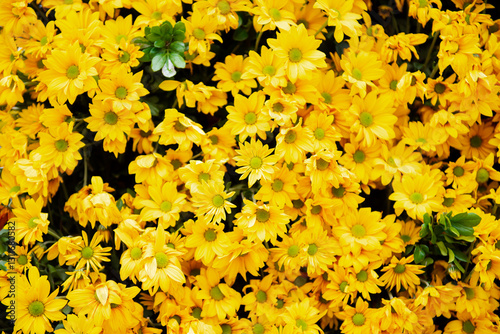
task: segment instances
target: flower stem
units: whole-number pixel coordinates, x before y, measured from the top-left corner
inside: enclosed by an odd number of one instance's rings
[[[48,228],[48,232],[46,232],[57,239],[59,239],[62,237],[58,235],[55,231],[50,228]]]
[[[323,29],[327,26],[328,22],[328,18],[323,25],[318,29],[314,35],[315,38],[319,33],[321,33]]]
[[[260,42],[261,36],[262,38],[263,30],[261,30],[257,36],[256,42],[255,44],[254,51],[258,52],[258,49],[257,51]]]
[[[83,149],[84,167],[83,185],[84,188],[87,184],[88,174],[88,168],[87,155],[87,151],[85,147]]]
[[[431,55],[436,43],[437,39],[437,38],[439,34],[440,33],[436,32],[434,34],[433,40],[432,40],[430,48],[428,50],[425,61],[423,65],[423,68],[426,68],[431,58]]]

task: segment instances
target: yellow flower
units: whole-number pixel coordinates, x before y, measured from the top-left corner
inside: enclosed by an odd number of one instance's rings
[[[256,0],[254,7],[252,10],[255,30],[259,32],[268,30],[275,31],[277,26],[281,31],[285,31],[289,30],[291,26],[295,26],[295,17],[293,11],[294,8],[293,3],[286,0]]]
[[[67,301],[63,299],[55,299],[59,291],[57,290],[50,294],[50,284],[46,276],[40,276],[38,268],[32,267],[26,276],[24,275],[17,278],[17,288],[19,292],[16,296],[16,300],[9,298],[2,299],[2,303],[7,306],[15,303],[16,313],[16,321],[14,327],[15,332],[42,334],[47,331],[51,332],[53,329],[50,323],[52,321],[60,321],[65,319],[65,315],[61,312],[62,308],[66,305]]]
[[[210,45],[216,40],[222,43],[223,41],[221,37],[217,33],[217,22],[209,16],[198,10],[194,10],[189,20],[182,19],[186,28],[186,35],[189,39],[188,53],[193,54],[196,52],[203,54],[207,53],[210,49]]]
[[[270,117],[266,114],[262,112],[263,106],[265,99],[265,95],[259,92],[256,92],[251,94],[248,98],[238,94],[235,95],[234,100],[234,106],[227,106],[226,109],[228,112],[227,121],[224,127],[231,129],[231,135],[239,135],[239,142],[243,141],[248,137],[254,139],[258,136],[263,139],[267,138],[266,131],[271,131],[270,122]]]
[[[420,279],[417,275],[425,272],[421,269],[425,266],[408,264],[414,260],[414,256],[410,255],[409,257],[398,259],[394,256],[392,258],[389,264],[381,270],[385,273],[379,278],[386,286],[390,290],[395,287],[398,293],[402,287],[412,295],[414,293],[415,289],[420,283]]]
[[[185,186],[193,192],[193,190],[202,185],[204,181],[208,182],[211,180],[219,182],[222,182],[225,174],[220,163],[216,162],[216,160],[207,160],[203,161],[197,160],[191,160],[188,165],[182,167],[178,169],[180,179],[184,182]]]
[[[286,232],[286,226],[290,220],[289,216],[276,206],[268,205],[261,202],[254,203],[245,199],[241,212],[235,215],[235,224],[244,230],[248,237],[252,241],[256,239],[263,241],[268,241],[275,242],[278,236],[283,237]]]
[[[305,298],[299,302],[298,301],[290,305],[285,307],[286,310],[282,316],[285,323],[291,324],[295,324],[296,329],[301,333],[312,334],[317,334],[322,332],[321,328],[316,324],[326,313],[326,310],[321,312],[316,308],[312,304],[310,298]]]
[[[285,86],[286,84],[284,60],[276,56],[273,51],[265,46],[261,46],[261,55],[254,51],[249,52],[247,71],[241,75],[243,79],[257,78],[257,79],[261,85],[266,86],[270,85],[274,87]]]
[[[178,144],[181,151],[186,151],[191,149],[193,143],[198,145],[200,144],[205,133],[199,124],[194,122],[183,114],[174,109],[166,109],[164,118],[162,122],[158,124],[153,133],[160,135],[159,143],[163,145]]]
[[[176,222],[179,218],[179,213],[184,210],[185,201],[186,195],[177,192],[177,184],[174,182],[164,182],[166,183],[155,184],[148,186],[147,191],[150,198],[137,200],[137,204],[143,208],[141,212],[141,219],[145,221],[152,221],[158,218],[158,224],[162,224],[167,227],[171,226],[175,226]]]
[[[197,215],[200,219],[202,217],[208,221],[212,221],[216,223],[226,219],[226,212],[231,214],[231,209],[237,206],[227,200],[232,197],[235,192],[226,193],[224,190],[224,184],[222,180],[218,180],[201,180],[201,185],[195,187],[191,189],[192,196],[191,200],[194,208],[195,206]]]
[[[197,260],[201,260],[205,265],[210,266],[216,256],[224,256],[231,249],[232,245],[227,235],[223,230],[224,228],[224,224],[211,222],[204,219],[199,219],[191,225],[192,231],[191,235],[187,236],[185,246],[191,248],[195,248],[194,258]]]
[[[236,151],[237,155],[235,156],[236,166],[241,167],[236,170],[237,173],[242,174],[240,180],[244,179],[248,177],[248,184],[250,188],[256,181],[263,179],[268,181],[271,180],[271,175],[275,172],[274,164],[279,160],[276,156],[271,154],[273,150],[268,148],[268,145],[263,145],[260,139],[256,141],[252,139],[249,144],[248,142],[240,143],[240,149]]]
[[[391,36],[387,39],[382,47],[381,54],[381,59],[388,63],[397,61],[398,57],[403,60],[411,61],[412,54],[419,60],[419,56],[414,46],[425,43],[428,37],[427,34],[411,34],[399,33],[399,34]]]
[[[328,17],[328,25],[335,27],[334,37],[336,42],[339,43],[344,39],[344,34],[346,34],[350,37],[353,37],[361,35],[361,26],[357,20],[362,19],[360,13],[355,13],[354,8],[354,0],[343,0],[339,1],[335,0],[318,0],[313,7],[318,8],[326,12]],[[356,5],[360,5],[358,1]]]
[[[348,82],[352,84],[351,89],[351,94],[359,93],[362,98],[366,95],[367,86],[375,87],[373,81],[382,78],[385,72],[382,68],[382,62],[378,60],[378,56],[375,52],[360,51],[357,53],[353,50],[346,52],[342,55],[341,66],[344,71],[342,77]]]
[[[283,158],[286,163],[298,163],[303,161],[308,153],[312,153],[314,151],[313,140],[313,132],[307,127],[303,127],[301,119],[294,127],[280,127],[280,133],[276,135],[276,157]]]
[[[77,315],[73,314],[67,314],[67,320],[63,320],[63,326],[65,327],[55,330],[54,334],[70,334],[75,333],[79,331],[90,334],[98,334],[102,332],[102,327],[96,326],[93,319],[89,318],[82,314]]]
[[[97,83],[93,77],[98,74],[95,66],[101,58],[93,57],[88,53],[82,53],[80,45],[76,42],[65,50],[54,49],[51,54],[44,63],[47,69],[39,75],[39,80],[47,86],[49,95],[51,96],[51,100],[57,101],[57,103],[62,104],[67,101],[73,104],[77,96],[89,90],[97,87]]]
[[[224,63],[219,62],[214,65],[215,70],[215,74],[212,80],[215,81],[219,81],[216,88],[220,88],[223,92],[231,92],[234,97],[240,91],[247,96],[251,94],[251,89],[257,87],[256,81],[252,78],[246,79],[241,76],[248,71],[248,58],[244,58],[240,55],[228,55],[225,59]]]
[[[369,308],[369,304],[361,298],[357,298],[355,307],[345,306],[342,312],[337,313],[337,317],[344,320],[340,328],[344,332],[353,334],[374,333],[378,333],[378,327],[376,315],[376,310]]]
[[[139,155],[134,161],[130,162],[128,169],[129,174],[135,174],[135,182],[140,183],[144,182],[150,185],[161,184],[165,180],[172,180],[171,176],[174,170],[174,168],[167,158],[157,153],[153,153],[145,155]]]
[[[21,242],[25,245],[32,245],[37,241],[43,242],[43,234],[47,233],[50,222],[48,220],[48,214],[40,212],[44,206],[42,197],[35,200],[29,197],[24,203],[25,208],[16,208],[12,209],[14,217],[10,221],[14,222],[16,229],[16,242]]]
[[[284,60],[284,66],[286,69],[288,77],[293,84],[299,79],[311,79],[313,71],[319,68],[327,67],[324,59],[326,55],[317,49],[322,41],[316,40],[313,36],[309,36],[304,25],[299,25],[289,28],[291,30],[279,32],[276,39],[268,39],[268,43],[271,48],[277,57]]]
[[[298,195],[295,189],[297,175],[286,167],[286,165],[283,165],[280,170],[273,173],[271,180],[267,181],[261,180],[261,187],[255,195],[255,199],[270,203],[270,205],[275,205],[282,209],[285,205],[290,207],[293,205],[292,200],[298,199]]]
[[[94,235],[90,243],[88,241],[87,233],[82,230],[83,241],[83,245],[71,245],[69,246],[75,250],[66,256],[67,264],[70,265],[76,265],[74,270],[85,268],[85,271],[88,275],[91,267],[93,271],[98,272],[103,268],[102,261],[108,262],[111,260],[105,256],[110,256],[111,247],[101,247],[99,244],[103,238],[102,236]]]

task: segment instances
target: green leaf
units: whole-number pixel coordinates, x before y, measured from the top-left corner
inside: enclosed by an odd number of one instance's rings
[[[162,37],[158,34],[150,33],[152,34],[146,35],[146,38],[151,42],[155,42],[162,39]]]
[[[446,233],[454,237],[456,237],[460,236],[460,232],[453,226],[450,226],[450,227],[446,229]]]
[[[428,257],[424,259],[421,265],[427,266],[435,262],[434,261],[432,258]]]
[[[425,213],[423,217],[423,221],[425,225],[426,224],[430,225],[432,222],[432,220],[429,214],[427,213]]]
[[[419,263],[423,261],[426,255],[425,251],[419,246],[421,245],[416,245],[415,248],[414,255],[414,259],[415,263]]]
[[[66,305],[62,310],[62,312],[66,315],[67,315],[72,312],[73,308],[68,305]]]
[[[173,52],[169,55],[170,60],[171,60],[175,67],[180,68],[185,68],[186,64],[184,59],[179,53]]]
[[[476,226],[480,223],[481,219],[482,218],[478,215],[474,213],[461,213],[451,218],[451,222],[454,223],[459,223],[468,227],[472,227]]]
[[[164,53],[159,53],[153,57],[151,65],[152,70],[155,72],[161,69],[165,64],[167,60],[167,55]]]
[[[186,30],[185,24],[181,21],[179,21],[175,23],[174,30],[185,32]]]
[[[185,50],[185,45],[183,42],[179,41],[175,41],[169,45],[170,50],[171,50],[180,54],[183,54]]]
[[[151,34],[157,35],[160,36],[162,35],[162,28],[159,26],[155,26],[151,28]],[[167,22],[169,21],[165,21],[164,24]]]
[[[455,258],[461,261],[465,262],[469,262],[469,260],[465,254],[461,251],[456,249],[454,249]]]
[[[456,236],[473,236],[474,232],[474,229],[471,227],[464,225],[460,223],[453,223],[453,227],[459,234]]]
[[[450,248],[448,248],[449,261],[448,262],[450,263],[454,261],[455,259],[455,255],[452,249]]]
[[[159,48],[164,48],[166,44],[166,41],[164,40],[158,40],[154,42],[154,47]]]
[[[248,36],[248,32],[245,29],[239,28],[235,30],[233,34],[233,40],[238,41],[243,41],[247,39],[249,35]]]
[[[419,234],[421,238],[423,238],[428,235],[429,231],[429,225],[428,223],[424,223],[421,228],[421,230]]]
[[[173,34],[173,39],[176,41],[182,41],[180,42],[184,41],[185,37],[185,35],[184,31],[176,30],[175,30]]]
[[[456,237],[456,239],[465,241],[470,243],[475,241],[476,237],[472,235],[473,236],[466,236],[460,235],[462,236]]]
[[[122,199],[120,198],[117,202],[116,200],[116,205],[119,211],[120,210],[122,209],[124,204]]]
[[[447,254],[447,249],[443,242],[442,241],[438,241],[440,242],[437,242],[437,245],[440,251],[441,255],[446,256]]]
[[[461,264],[457,261],[457,260],[456,258],[453,262],[462,273],[465,273],[465,271]]]

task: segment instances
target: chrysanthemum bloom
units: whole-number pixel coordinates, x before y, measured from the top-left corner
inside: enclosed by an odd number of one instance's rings
[[[48,69],[39,75],[39,80],[43,83],[47,85],[49,94],[60,104],[68,101],[73,104],[77,96],[93,88],[97,88],[97,83],[93,77],[98,74],[94,66],[101,60],[97,57],[93,57],[88,53],[82,53],[80,45],[76,42],[65,50],[56,49],[51,52],[51,54],[44,63]]]
[[[50,284],[46,276],[40,276],[39,271],[36,267],[32,267],[28,272],[28,274],[16,277],[18,293],[15,300],[8,298],[3,299],[2,302],[5,306],[15,304],[16,312],[16,321],[14,327],[15,332],[20,331],[27,333],[42,334],[47,331],[51,332],[53,329],[50,323],[52,321],[60,321],[65,319],[65,315],[61,312],[62,308],[66,305],[67,301],[63,299],[55,299],[59,291],[57,290],[50,294]]]
[[[484,284],[484,288],[489,291],[493,285],[494,280],[500,277],[500,250],[496,249],[495,246],[487,245],[481,245],[472,250],[472,254],[474,257],[473,261],[476,265],[473,272],[470,283],[473,284]]]
[[[239,168],[235,171],[241,175],[240,180],[244,179],[248,177],[248,184],[250,188],[259,179],[270,180],[275,169],[274,164],[279,160],[275,155],[271,155],[273,149],[269,149],[267,145],[263,145],[260,139],[256,141],[252,139],[249,144],[248,142],[240,143],[240,150],[236,150],[237,154],[235,157],[236,164]]]
[[[285,307],[286,311],[284,312],[282,316],[285,323],[294,324],[301,333],[313,334],[317,334],[322,332],[321,328],[316,324],[326,313],[326,311],[320,312],[317,308],[313,306],[309,298],[306,298],[301,301],[290,305]]]
[[[173,166],[166,157],[154,152],[146,155],[139,155],[135,160],[130,162],[128,170],[130,174],[135,174],[135,183],[144,183],[149,185],[153,185],[161,183],[165,180],[172,181],[172,174],[174,170]]]
[[[89,243],[87,235],[85,231],[82,231],[83,241],[83,245],[76,244],[76,245],[71,244],[70,247],[74,249],[66,256],[67,265],[76,265],[74,270],[85,268],[86,273],[89,274],[91,267],[93,271],[98,272],[103,268],[102,261],[108,262],[111,260],[106,256],[110,256],[111,247],[102,247],[98,244],[102,241],[103,237],[96,234],[93,237],[90,243]]]
[[[420,284],[420,279],[417,275],[423,273],[424,266],[408,264],[414,260],[413,255],[409,256],[410,257],[398,259],[394,256],[391,260],[390,264],[384,267],[381,271],[386,272],[379,278],[386,286],[389,290],[396,287],[396,291],[400,291],[402,287],[411,294],[415,291],[415,287]]]
[[[217,317],[221,322],[227,315],[231,317],[236,315],[236,312],[239,308],[241,304],[241,297],[240,293],[230,287],[226,284],[220,282],[220,277],[218,271],[211,268],[208,268],[205,276],[198,276],[197,284],[200,288],[196,296],[196,298],[204,300],[203,305],[202,316],[211,317]]]
[[[197,160],[193,160],[189,161],[189,164],[185,166],[178,169],[180,179],[183,181],[186,187],[191,190],[201,186],[203,181],[207,182],[211,180],[216,181],[222,181],[225,173],[221,168],[221,164],[213,159],[203,161]]]
[[[490,295],[485,291],[483,287],[479,286],[474,286],[460,282],[457,284],[462,287],[461,295],[457,299],[457,305],[456,303],[457,312],[465,312],[469,313],[473,317],[480,317],[481,315],[485,315],[488,311],[488,307],[485,306],[489,303]]]
[[[412,54],[419,60],[418,54],[414,46],[425,43],[428,37],[428,34],[411,34],[399,33],[399,34],[391,36],[386,40],[382,48],[381,53],[381,59],[388,63],[397,61],[398,57],[403,60],[411,61]]]
[[[310,177],[312,191],[316,192],[325,187],[329,183],[337,187],[344,178],[348,178],[350,175],[346,173],[345,169],[340,167],[337,162],[338,160],[339,154],[336,150],[332,151],[324,149],[304,161],[306,166],[305,175]]]
[[[107,183],[104,183],[101,177],[97,176],[93,176],[91,179],[90,194],[82,199],[81,205],[82,215],[78,217],[80,224],[85,227],[88,221],[90,222],[92,227],[94,227],[97,220],[102,225],[106,227],[110,226],[112,224],[116,224],[122,220],[121,215],[116,205],[115,198],[109,193],[115,190],[109,187]]]
[[[232,159],[236,153],[235,152],[234,147],[236,147],[236,143],[235,138],[231,133],[231,128],[225,125],[220,128],[214,128],[206,133],[206,137],[202,140],[201,148],[207,160],[211,160],[212,159],[217,161],[222,164],[229,162],[234,165],[234,161]]]
[[[215,74],[212,80],[219,81],[217,85],[222,91],[227,92],[231,91],[232,95],[236,96],[240,90],[245,95],[250,95],[252,88],[257,88],[257,82],[253,78],[245,79],[241,76],[248,70],[248,58],[244,58],[240,55],[228,55],[225,59],[224,63],[219,62],[214,65],[215,70]]]
[[[425,172],[424,174],[406,174],[402,176],[401,180],[395,179],[393,182],[394,193],[389,196],[389,200],[396,201],[394,208],[397,215],[399,215],[405,210],[408,215],[414,219],[423,219],[423,214],[439,211],[442,207],[443,196],[444,189],[441,182],[437,182],[435,178]]]
[[[418,321],[418,316],[408,308],[405,302],[402,298],[393,298],[389,300],[382,299],[384,305],[378,312],[380,320],[380,329],[384,331],[407,333],[413,333]]]
[[[286,84],[284,60],[276,56],[273,51],[265,46],[262,46],[260,55],[254,51],[249,52],[247,71],[241,75],[243,79],[252,78],[257,78],[257,79],[261,85],[266,86],[270,85],[274,87],[285,86]]]
[[[348,270],[335,264],[333,266],[333,270],[328,272],[328,276],[329,282],[325,290],[322,295],[324,299],[332,301],[332,306],[346,306],[349,302],[349,300],[353,301],[357,293],[355,289],[351,286],[349,284]]]
[[[276,137],[276,145],[275,154],[281,159],[283,157],[286,163],[298,163],[304,160],[307,153],[310,153],[314,151],[314,147],[312,143],[313,137],[312,131],[307,127],[302,127],[302,121],[300,120],[294,127],[281,127],[280,132]]]
[[[457,334],[468,333],[494,333],[499,330],[488,315],[484,315],[476,317],[473,316],[467,312],[457,312],[457,320],[452,320],[446,324],[444,329],[444,333]]]
[[[314,148],[314,152],[318,152],[324,150],[328,150],[336,146],[336,142],[339,141],[342,136],[340,132],[333,127],[334,115],[329,115],[317,110],[313,110],[308,116],[304,124],[308,128],[310,129],[313,135],[312,142]]]
[[[296,20],[293,12],[294,6],[293,4],[285,0],[258,0],[254,3],[254,7],[252,10],[254,26],[256,31],[276,30],[277,26],[280,31],[289,30],[291,26],[296,26],[295,22]]]
[[[224,190],[225,186],[222,180],[210,180],[206,181],[202,180],[201,185],[196,187],[191,190],[192,196],[191,200],[193,205],[196,209],[196,213],[198,217],[203,217],[209,221],[212,221],[216,223],[226,219],[226,212],[231,214],[231,208],[237,207],[228,200],[233,196],[235,192],[226,193]]]
[[[423,289],[418,286],[413,305],[414,307],[424,306],[430,314],[437,317],[442,316],[449,318],[451,317],[451,313],[455,308],[455,300],[460,294],[461,288],[450,282],[445,285],[437,286],[429,285]]]
[[[218,30],[224,30],[227,32],[231,29],[237,29],[239,21],[239,16],[236,12],[248,12],[252,6],[251,2],[247,0],[208,0],[208,1],[195,2],[195,7],[198,6],[200,10],[206,13],[207,16],[211,17],[215,17],[215,19],[218,24]]]
[[[430,19],[434,17],[438,17],[442,5],[440,0],[427,0],[423,1],[419,0],[409,0],[409,8],[408,15],[418,20],[424,27]]]
[[[186,195],[177,192],[177,182],[166,182],[158,184],[148,186],[147,191],[150,198],[148,199],[144,198],[137,201],[138,205],[143,208],[140,215],[142,220],[147,221],[152,221],[159,218],[158,222],[164,225],[165,227],[174,226],[179,217],[180,212],[184,210],[185,201]]]
[[[43,234],[48,232],[49,222],[47,213],[42,213],[41,211],[44,205],[42,197],[36,200],[29,198],[24,203],[24,207],[16,208],[12,209],[14,217],[10,220],[15,223],[16,231],[15,238],[17,242],[21,242],[25,245],[32,245],[37,241],[43,242]]]
[[[403,174],[415,174],[421,172],[421,165],[418,163],[422,160],[422,156],[419,152],[415,152],[412,148],[407,147],[404,143],[400,142],[395,146],[391,147],[384,145],[382,147],[381,158],[376,158],[375,161],[376,169],[379,169],[381,174],[381,181],[384,186],[390,183],[394,177],[399,178]]]
[[[266,136],[266,131],[271,131],[270,121],[270,117],[266,114],[262,112],[264,102],[266,98],[265,95],[260,92],[255,92],[247,98],[239,94],[235,95],[234,102],[234,106],[227,106],[226,109],[228,112],[227,121],[224,126],[231,130],[231,135],[239,135],[239,140],[243,141],[248,137],[256,139],[257,136],[265,140]]]
[[[98,334],[102,332],[102,327],[96,326],[93,319],[89,318],[82,314],[77,315],[73,314],[68,314],[66,320],[63,320],[63,328],[58,329],[53,333],[58,334],[68,334],[75,333],[79,331],[90,334]]]
[[[152,133],[160,135],[159,143],[163,145],[178,144],[181,151],[189,150],[192,147],[193,143],[198,145],[200,144],[205,133],[199,124],[195,123],[183,114],[174,109],[166,109],[164,120],[159,124]]]
[[[182,19],[186,28],[186,36],[189,36],[189,43],[188,52],[193,55],[196,52],[203,54],[207,53],[210,49],[210,45],[216,41],[223,42],[222,38],[217,33],[217,22],[213,18],[196,9],[192,13],[191,17],[187,20]]]
[[[340,63],[344,72],[342,76],[346,81],[352,84],[351,89],[351,94],[359,93],[362,98],[366,95],[367,86],[375,87],[373,81],[381,78],[386,73],[382,68],[382,62],[378,60],[378,56],[374,53],[363,51],[356,53],[353,51],[343,53],[342,58]]]
[[[360,334],[368,332],[373,333],[378,333],[378,326],[376,316],[376,309],[370,309],[368,302],[364,302],[362,298],[358,298],[355,307],[347,306],[344,307],[344,311],[337,313],[337,317],[344,320],[340,328],[344,333]]]
[[[260,202],[254,203],[245,199],[244,200],[243,210],[235,215],[235,224],[239,227],[246,231],[250,240],[270,241],[274,242],[278,236],[282,237],[286,232],[286,226],[290,220],[289,216],[276,206],[264,204]]]
[[[310,79],[312,76],[312,72],[319,68],[326,67],[325,59],[325,54],[317,49],[322,41],[314,39],[314,36],[309,36],[304,25],[298,25],[289,29],[291,30],[279,32],[276,39],[268,39],[268,44],[275,53],[276,56],[284,60],[284,66],[286,69],[288,77],[293,84],[299,79]]]
[[[306,265],[308,275],[320,275],[327,271],[336,260],[335,256],[341,254],[341,250],[337,240],[328,235],[328,232],[319,226],[315,225],[314,227],[309,228],[299,236],[300,242],[304,244],[304,248],[306,251],[298,255],[306,259],[303,261]]]
[[[280,170],[273,173],[270,181],[261,181],[261,187],[255,195],[255,199],[264,201],[283,209],[285,205],[292,207],[293,205],[291,200],[298,199],[298,195],[295,189],[295,185],[297,184],[296,175],[294,172],[290,171],[286,165],[283,165]]]
[[[266,276],[260,280],[250,280],[249,284],[243,288],[244,295],[241,303],[245,306],[245,311],[247,311],[258,316],[262,316],[268,312],[268,307],[277,302],[277,286],[275,281],[276,277],[271,274]],[[247,291],[251,288],[251,292]]]
[[[356,13],[353,9],[355,1],[353,0],[344,0],[340,1],[334,0],[319,0],[314,4],[314,8],[319,8],[326,12],[328,16],[328,25],[335,27],[334,37],[337,43],[342,42],[345,34],[351,37],[359,36],[361,33],[361,26],[358,21],[362,18],[360,13]],[[356,6],[360,6],[360,2],[356,2]]]

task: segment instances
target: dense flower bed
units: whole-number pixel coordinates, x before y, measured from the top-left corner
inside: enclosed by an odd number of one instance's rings
[[[19,333],[206,333],[210,334],[377,333],[499,333],[500,226],[498,218],[499,183],[500,33],[493,6],[482,0],[315,0],[36,0],[0,0],[0,228],[0,331]]]

